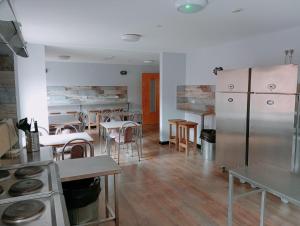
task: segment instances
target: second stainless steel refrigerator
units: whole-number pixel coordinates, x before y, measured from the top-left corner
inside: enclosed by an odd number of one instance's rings
[[[282,65],[278,66],[233,70],[226,70],[218,73],[216,100],[216,119],[217,134],[216,157],[217,161],[220,165],[228,168],[232,168],[262,163],[263,164],[271,164],[289,170],[293,169],[293,144],[295,101],[296,103],[297,82],[298,66],[294,65]]]

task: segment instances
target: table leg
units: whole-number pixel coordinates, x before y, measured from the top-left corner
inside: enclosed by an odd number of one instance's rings
[[[118,226],[119,226],[119,212],[118,197],[119,190],[118,183],[118,175],[115,174],[114,177],[114,185],[115,201],[115,225]]]
[[[141,130],[140,137],[140,158],[142,158],[143,149],[142,138],[142,132]],[[139,129],[142,130],[142,128]]]
[[[264,215],[265,209],[266,195],[266,191],[262,191],[261,197],[261,201],[260,216],[260,226],[263,226],[264,224]]]
[[[232,226],[233,209],[233,190],[234,182],[233,175],[229,173],[229,182],[228,199],[228,213],[227,224],[228,226]]]
[[[109,211],[107,207],[108,205],[108,177],[106,174],[105,179],[105,206],[106,218],[110,217],[109,216]]]
[[[194,129],[194,146],[196,152],[197,150],[197,126],[195,126]]]

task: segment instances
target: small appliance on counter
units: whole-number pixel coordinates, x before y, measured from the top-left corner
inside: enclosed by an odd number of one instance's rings
[[[17,128],[25,132],[26,138],[26,146],[27,152],[32,152],[39,151],[40,149],[39,139],[39,135],[37,121],[34,121],[34,119],[31,120],[31,124],[28,123],[28,119],[26,118],[22,119],[16,124]]]

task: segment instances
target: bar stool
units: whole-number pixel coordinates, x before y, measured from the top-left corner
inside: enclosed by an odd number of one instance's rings
[[[180,122],[186,122],[186,120],[180,119],[170,119],[169,121],[168,119],[169,127],[169,148],[171,148],[171,143],[175,144],[175,148],[177,151],[178,147],[178,133],[179,129],[178,131],[178,126]],[[176,129],[176,132],[174,136],[172,133],[172,129],[174,125]]]
[[[97,131],[99,131],[99,127],[98,116],[99,110],[89,110],[88,113],[88,128],[89,132],[91,132],[91,128],[92,126],[96,126]],[[92,118],[94,116],[96,121],[93,121]]]
[[[194,122],[188,121],[184,122],[179,122],[179,127],[178,125],[179,133],[179,139],[178,137],[179,143],[179,151],[180,149],[180,148],[184,148],[187,156],[188,154],[189,156],[189,143],[192,143],[196,152],[197,148],[197,125],[199,124]],[[189,141],[190,129],[194,129],[194,141],[192,142]]]

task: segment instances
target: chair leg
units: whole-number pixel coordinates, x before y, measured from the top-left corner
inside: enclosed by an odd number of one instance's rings
[[[141,155],[140,152],[139,146],[137,142],[138,141],[135,142],[137,149],[137,150],[139,161],[140,162]]]
[[[120,153],[120,144],[118,144],[118,164],[119,166]]]

